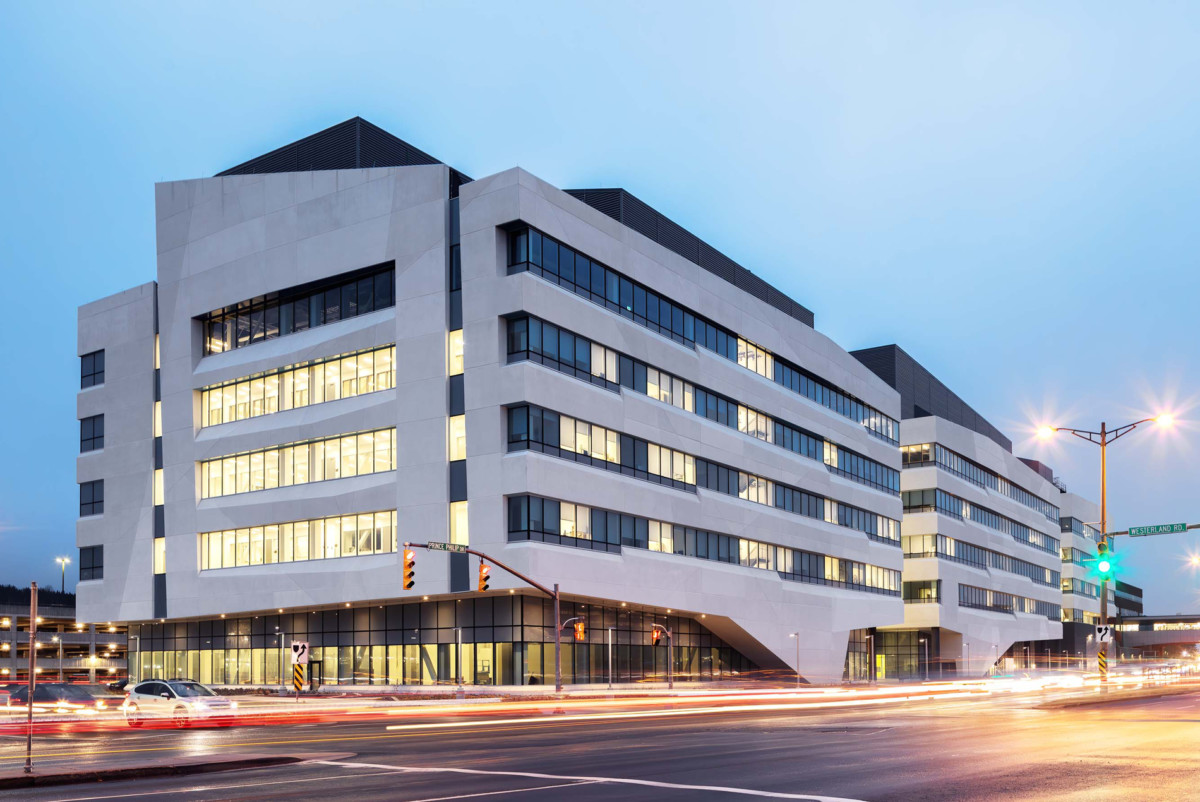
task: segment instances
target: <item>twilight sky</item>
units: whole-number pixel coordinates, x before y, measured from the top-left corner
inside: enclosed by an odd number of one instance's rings
[[[962,4],[640,3],[212,3],[22,4],[0,6],[0,177],[0,259],[5,313],[0,318],[0,445],[0,582],[59,584],[55,554],[76,556],[76,306],[151,279],[155,272],[153,182],[206,176],[358,114],[473,176],[519,165],[559,187],[623,186],[815,311],[818,328],[847,349],[897,342],[1014,440],[1018,455],[1042,458],[1076,491],[1098,499],[1099,450],[1077,441],[1035,442],[1032,425],[1045,421],[1086,428],[1123,423],[1169,408],[1183,420],[1173,433],[1138,431],[1109,451],[1112,528],[1200,519],[1200,345],[1197,225],[1200,215],[1200,5],[1167,3]],[[1145,587],[1148,613],[1200,612],[1199,577],[1185,564],[1200,542],[1195,534],[1122,542],[1127,580]]]

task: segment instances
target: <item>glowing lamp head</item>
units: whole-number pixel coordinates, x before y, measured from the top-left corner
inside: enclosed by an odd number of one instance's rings
[[[1044,425],[1037,429],[1037,436],[1042,439],[1048,439],[1052,438],[1057,430],[1053,427]]]
[[[1155,422],[1159,425],[1165,427],[1169,427],[1173,426],[1175,420],[1173,415],[1169,413],[1162,413],[1155,417]]]

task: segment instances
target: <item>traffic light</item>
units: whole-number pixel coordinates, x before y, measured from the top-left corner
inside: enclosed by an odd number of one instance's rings
[[[413,589],[415,582],[415,550],[406,548],[404,551],[404,562],[403,589]]]
[[[574,639],[577,641],[586,641],[586,624],[582,621],[574,622]]]
[[[1116,565],[1114,556],[1109,552],[1107,543],[1102,542],[1097,545],[1097,556],[1095,566],[1096,575],[1103,581],[1110,581],[1114,579]]]
[[[478,591],[483,592],[489,590],[489,580],[490,568],[481,560],[479,565],[478,582]]]
[[[662,635],[662,630],[655,628],[652,631],[652,644],[657,645]]]

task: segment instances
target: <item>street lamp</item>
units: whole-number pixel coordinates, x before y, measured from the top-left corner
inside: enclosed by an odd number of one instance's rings
[[[789,637],[796,639],[796,684],[798,690],[801,685],[800,658],[800,633],[798,632],[789,633]]]
[[[929,649],[928,640],[925,636],[920,636],[919,641],[924,647],[925,660],[923,676],[924,676],[924,681],[928,682],[929,678]]]
[[[62,642],[59,636],[56,635],[52,637],[52,641],[58,644],[58,671],[59,677],[58,679],[59,683],[63,683],[63,668],[62,663],[63,657]]]
[[[56,563],[60,564],[62,571],[62,575],[61,592],[65,593],[65,573],[66,567],[71,561],[68,557],[62,556],[64,557],[56,557]]]
[[[1168,413],[1160,413],[1159,415],[1109,429],[1106,423],[1102,421],[1099,432],[1065,427],[1043,426],[1038,429],[1038,436],[1046,440],[1061,430],[1100,447],[1101,453],[1101,530],[1100,551],[1107,551],[1109,546],[1107,511],[1107,446],[1111,443],[1143,424],[1154,423],[1164,427],[1171,427],[1174,422],[1174,416]],[[1100,591],[1101,616],[1101,625],[1108,625],[1107,604],[1108,598],[1107,590],[1108,578],[1102,571]],[[1101,672],[1101,683],[1107,683],[1107,645],[1101,642],[1098,647],[1098,656],[1105,667]]]

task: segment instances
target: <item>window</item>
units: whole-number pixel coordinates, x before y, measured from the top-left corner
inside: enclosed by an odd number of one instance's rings
[[[543,320],[530,316],[508,320],[507,345],[508,361],[530,360],[585,381],[619,392],[621,387],[695,414],[811,459],[823,460],[831,472],[894,495],[899,495],[899,471],[823,439],[820,435],[805,431],[731,399],[700,387]]]
[[[241,529],[202,533],[199,537],[201,570],[206,570],[393,553],[397,551],[396,511],[382,511],[309,520],[288,522]]]
[[[79,484],[80,502],[80,517],[103,514],[104,508],[104,479]]]
[[[394,263],[382,265],[243,301],[211,312],[198,318],[204,335],[204,355],[215,354],[394,306]]]
[[[893,596],[900,596],[900,571],[849,560],[838,559],[757,541],[532,495],[521,495],[508,498],[509,542],[529,540],[587,549],[619,553],[624,548],[638,548],[663,553],[729,563],[746,567],[778,572],[784,580],[824,584]]]
[[[201,426],[210,426],[390,389],[395,386],[395,345],[381,347],[310,361],[204,388],[201,392]]]
[[[527,271],[688,347],[703,347],[862,425],[873,435],[894,444],[898,442],[898,422],[801,368],[776,357],[768,351],[739,337],[732,332],[660,296],[649,288],[635,282],[532,228],[522,227],[509,232],[509,274]]]
[[[448,338],[448,375],[452,376],[462,374],[464,370],[464,355],[463,332],[461,329],[449,333]]]
[[[166,570],[165,563],[165,537],[159,537],[153,539],[153,574],[158,575],[165,574]]]
[[[450,520],[450,542],[459,545],[469,545],[468,519],[468,506],[466,501],[451,502],[449,506]]]
[[[461,460],[466,458],[465,415],[458,415],[449,417],[449,460],[454,461]]]
[[[97,415],[89,417],[80,420],[80,453],[102,449],[104,445],[104,415]]]
[[[105,376],[105,353],[103,349],[81,356],[81,389],[104,384]]]
[[[79,549],[79,577],[80,581],[98,580],[103,578],[103,545],[99,546],[83,547]]]
[[[201,462],[201,497],[205,499],[394,470],[396,442],[395,428],[285,444],[257,451],[221,457]]]
[[[153,476],[153,504],[156,506],[164,505],[163,469],[155,469]]]

